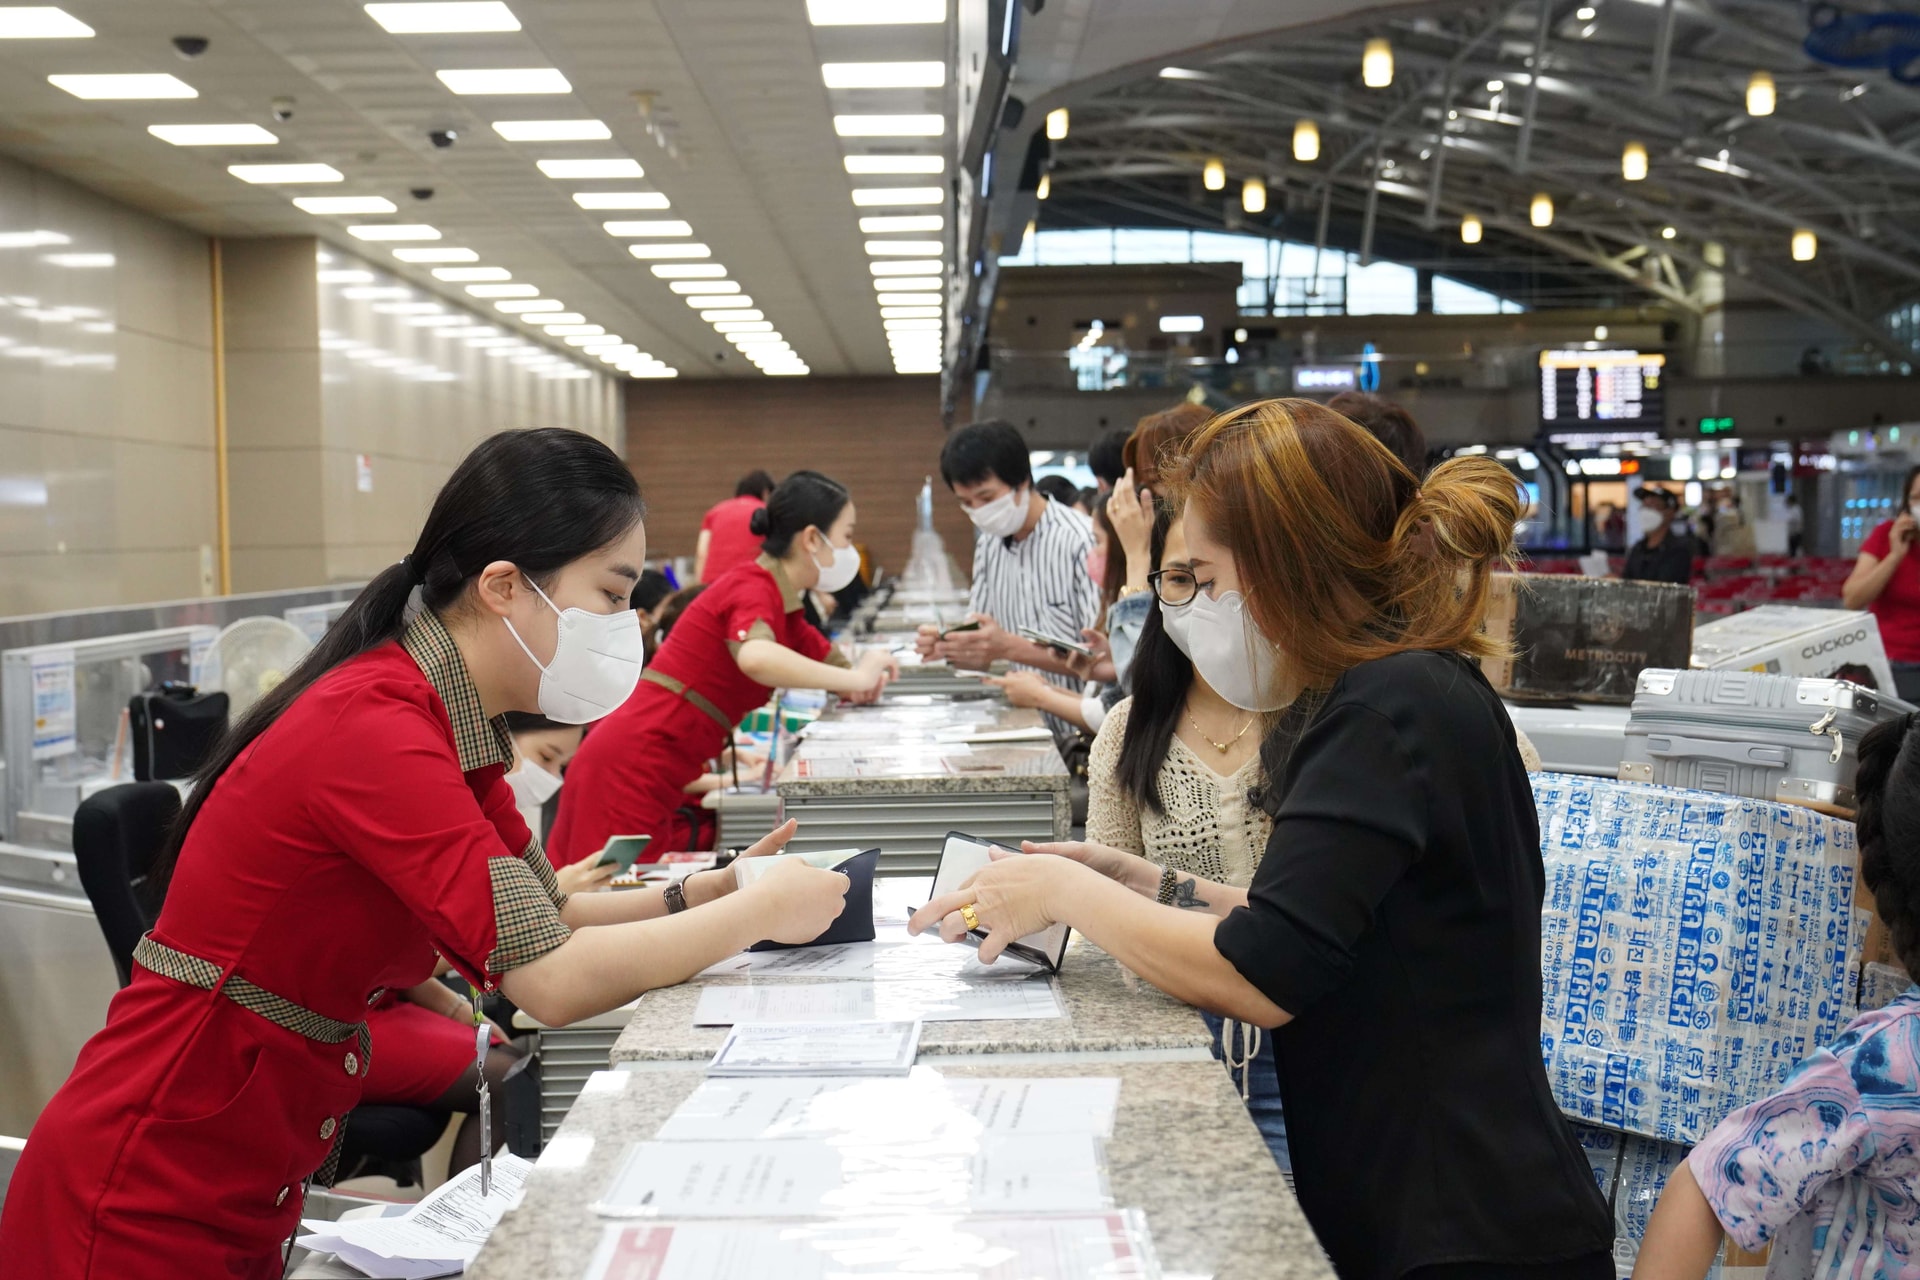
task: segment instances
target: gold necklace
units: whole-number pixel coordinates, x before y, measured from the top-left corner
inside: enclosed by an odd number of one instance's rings
[[[1223,754],[1227,753],[1249,730],[1257,717],[1251,717],[1238,733],[1224,743],[1213,739],[1200,727],[1189,710],[1187,717],[1190,725],[1200,737]]]

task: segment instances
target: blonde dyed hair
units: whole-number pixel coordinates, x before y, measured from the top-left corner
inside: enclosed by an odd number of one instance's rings
[[[1397,456],[1365,430],[1320,404],[1300,399],[1274,399],[1244,405],[1214,417],[1188,439],[1185,455],[1169,474],[1175,494],[1235,556],[1248,612],[1264,636],[1278,647],[1303,689],[1324,689],[1352,666],[1409,650],[1450,650],[1473,656],[1495,656],[1502,646],[1481,631],[1494,565],[1514,563],[1514,527],[1523,510],[1516,478],[1488,457],[1453,459],[1435,468],[1423,484]]]

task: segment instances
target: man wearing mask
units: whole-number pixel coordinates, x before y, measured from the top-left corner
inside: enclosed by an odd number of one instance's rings
[[[997,659],[1040,672],[1050,682],[1076,691],[1081,683],[1063,654],[1020,637],[1021,626],[1064,640],[1080,641],[1082,630],[1096,623],[1100,606],[1099,589],[1086,566],[1093,545],[1092,524],[1085,516],[1038,493],[1033,486],[1027,445],[1017,428],[1004,421],[984,421],[959,429],[949,437],[941,453],[941,474],[976,528],[969,620],[970,630],[921,626],[917,645],[923,657],[945,659],[958,666],[983,670]],[[1071,730],[1051,714],[1047,719],[1058,736]]]
[[[1638,503],[1633,512],[1633,528],[1638,537],[1627,554],[1623,577],[1627,580],[1666,582],[1685,585],[1691,582],[1694,559],[1703,553],[1693,537],[1674,530],[1673,524],[1679,510],[1679,499],[1667,489],[1644,485],[1634,493]]]

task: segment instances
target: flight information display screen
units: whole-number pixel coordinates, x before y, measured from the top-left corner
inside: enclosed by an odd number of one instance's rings
[[[1541,431],[1547,435],[1606,433],[1660,439],[1664,422],[1664,354],[1622,350],[1565,350],[1543,350],[1540,355]]]

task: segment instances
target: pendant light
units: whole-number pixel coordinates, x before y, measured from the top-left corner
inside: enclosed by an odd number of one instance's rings
[[[1318,158],[1320,150],[1320,138],[1316,123],[1310,119],[1301,119],[1296,124],[1293,136],[1293,155],[1295,160],[1302,163],[1310,163]]]
[[[1255,177],[1244,180],[1242,194],[1242,207],[1245,212],[1255,214],[1265,212],[1267,205],[1267,190],[1265,182],[1259,178]]]
[[[1050,197],[1050,174],[1041,174],[1036,189],[1036,199],[1043,201]]]
[[[1746,91],[1746,109],[1749,115],[1759,117],[1773,114],[1776,104],[1776,87],[1772,75],[1765,71],[1755,71],[1750,77]]]
[[[1217,191],[1224,189],[1226,178],[1225,166],[1222,160],[1216,157],[1207,159],[1203,168],[1203,184],[1206,190]]]
[[[1534,195],[1530,204],[1529,217],[1531,225],[1537,228],[1547,228],[1553,223],[1554,209],[1551,197],[1547,193],[1541,192]]]
[[[1483,237],[1483,226],[1481,221],[1476,215],[1468,214],[1462,218],[1460,225],[1460,239],[1465,244],[1477,244],[1481,242]]]
[[[1379,89],[1390,86],[1393,78],[1393,57],[1389,41],[1384,38],[1374,38],[1367,41],[1364,48],[1362,63],[1363,82],[1367,88]]]
[[[1050,111],[1046,118],[1046,136],[1053,141],[1062,141],[1068,137],[1070,119],[1068,108],[1062,107]]]
[[[1627,181],[1640,181],[1646,179],[1648,172],[1648,153],[1643,143],[1636,141],[1629,141],[1623,149],[1621,159],[1622,178]]]
[[[1814,260],[1817,252],[1817,236],[1813,230],[1805,228],[1794,229],[1791,240],[1791,256],[1794,261],[1803,262]]]

